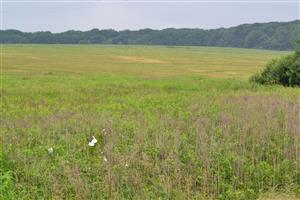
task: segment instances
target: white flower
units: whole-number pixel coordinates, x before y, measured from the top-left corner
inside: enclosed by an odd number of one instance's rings
[[[51,154],[52,154],[54,150],[53,149],[51,146],[49,149],[48,147],[48,153]]]
[[[128,167],[128,165],[129,164],[125,163],[125,167]]]
[[[92,140],[90,141],[88,145],[93,147],[97,142],[97,139],[93,136],[92,135]]]
[[[103,160],[105,162],[107,162],[107,159],[104,155]]]

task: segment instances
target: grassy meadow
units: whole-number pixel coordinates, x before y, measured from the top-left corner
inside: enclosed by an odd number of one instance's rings
[[[292,199],[298,199],[300,192],[300,159],[299,88],[287,88],[280,86],[261,86],[248,82],[248,77],[264,66],[270,59],[279,57],[289,52],[226,48],[197,47],[130,46],[96,45],[3,45],[1,59],[1,172],[0,199],[199,199],[218,199],[222,200],[270,198],[263,195],[269,192],[283,196],[292,194]],[[88,146],[93,136],[98,140],[94,147]],[[49,152],[48,148],[53,148],[53,152]]]

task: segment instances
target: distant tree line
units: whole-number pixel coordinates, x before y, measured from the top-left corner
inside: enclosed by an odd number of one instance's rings
[[[180,28],[182,29],[169,28],[161,30],[145,29],[136,31],[126,30],[122,31],[93,29],[88,31],[76,31],[72,30],[60,33],[52,33],[48,31],[44,31],[31,33],[27,32],[23,32],[16,30],[0,30],[1,35],[0,42],[3,43],[31,43],[54,44],[131,44],[154,45],[173,45],[196,46],[212,46],[229,47],[252,48],[263,49],[286,50],[290,50],[295,48],[294,44],[296,39],[300,37],[300,20],[296,20],[289,22],[273,22],[265,23],[245,24],[234,27],[228,28],[210,29],[212,30]]]

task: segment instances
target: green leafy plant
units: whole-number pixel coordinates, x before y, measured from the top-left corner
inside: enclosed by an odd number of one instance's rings
[[[297,48],[296,52],[290,55],[288,55],[279,59],[274,59],[269,62],[262,71],[257,73],[250,78],[250,81],[255,82],[261,84],[279,84],[285,86],[292,86],[290,87],[300,86],[300,55],[299,48]],[[298,40],[298,44],[300,43]]]

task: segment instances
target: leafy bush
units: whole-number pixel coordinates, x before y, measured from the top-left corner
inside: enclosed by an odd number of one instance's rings
[[[261,84],[280,84],[286,86],[300,86],[300,52],[297,51],[297,52],[279,59],[275,59],[269,62],[264,69],[260,72],[254,75],[250,78],[250,81],[255,82]]]
[[[14,184],[13,179],[12,172],[10,169],[10,163],[6,154],[1,150],[0,155],[0,195],[0,199],[8,199],[6,200],[14,199]]]
[[[283,57],[279,59],[274,59],[269,62],[263,70],[263,71],[257,73],[250,78],[250,81],[255,82],[261,84],[280,84],[284,86],[300,86],[300,40],[299,40],[297,41],[296,42],[296,52],[290,55]]]

